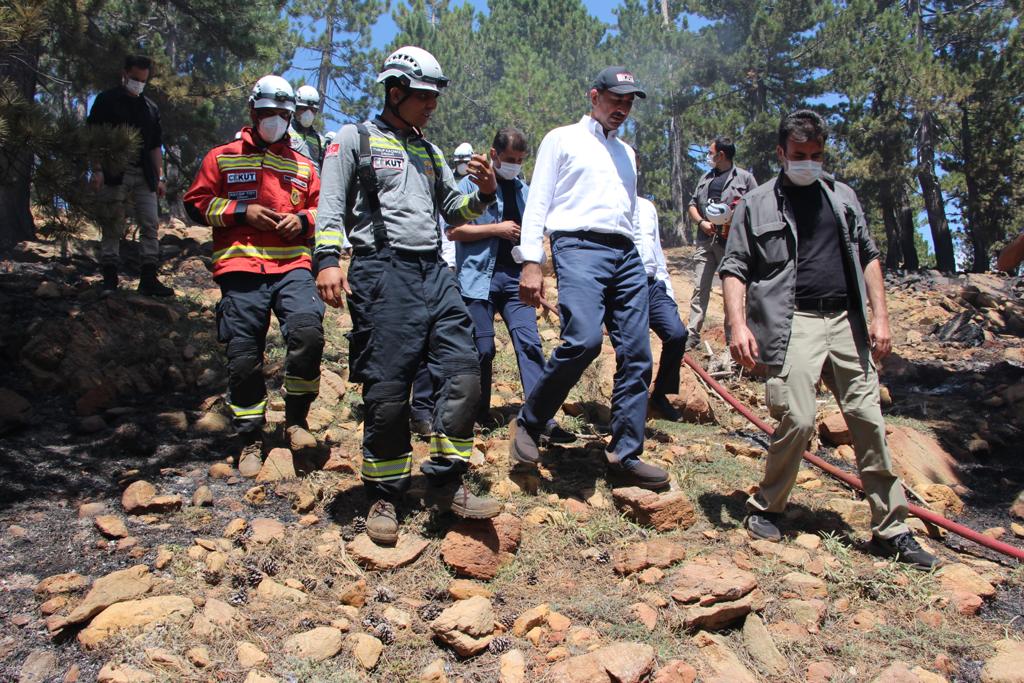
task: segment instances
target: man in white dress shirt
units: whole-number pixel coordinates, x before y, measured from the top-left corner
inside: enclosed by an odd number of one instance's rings
[[[610,477],[622,483],[657,490],[669,487],[668,473],[641,460],[652,361],[648,331],[648,281],[636,245],[638,238],[637,172],[633,150],[619,139],[616,132],[629,116],[635,97],[646,97],[627,68],[616,65],[602,70],[589,92],[592,111],[575,124],[551,130],[540,144],[530,192],[523,216],[520,244],[513,253],[523,265],[520,281],[520,299],[528,304],[539,306],[545,294],[540,262],[544,259],[543,237],[549,234],[558,287],[562,345],[550,355],[539,382],[530,393],[519,416],[510,449],[511,460],[515,466],[534,466],[540,461],[539,436],[591,362],[600,354],[603,323],[616,352],[616,370],[612,395],[612,438],[606,452]]]
[[[667,398],[667,394],[677,394],[679,389],[680,368],[685,349],[688,333],[680,318],[661,244],[657,211],[652,201],[639,196],[639,228],[640,238],[638,247],[647,277],[650,327],[663,343],[658,370],[651,393],[651,403],[665,419],[676,421],[680,419],[680,415]]]

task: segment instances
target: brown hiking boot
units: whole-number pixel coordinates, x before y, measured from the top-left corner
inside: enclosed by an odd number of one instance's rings
[[[430,493],[433,500],[439,507],[449,509],[459,517],[471,519],[489,519],[497,516],[501,511],[503,506],[498,500],[491,498],[476,496],[462,483],[458,481],[433,489]]]
[[[317,447],[318,443],[315,437],[305,428],[299,425],[291,425],[286,430],[286,434],[288,438],[290,450],[294,452]]]
[[[263,464],[263,451],[261,442],[258,440],[244,446],[239,454],[237,462],[237,466],[240,476],[248,478],[252,478],[257,476],[261,469]]]
[[[366,518],[366,533],[377,545],[393,545],[397,542],[399,525],[395,508],[393,504],[387,500],[379,499],[372,504]]]

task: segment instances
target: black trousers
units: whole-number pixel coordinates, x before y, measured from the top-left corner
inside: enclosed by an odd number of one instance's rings
[[[435,253],[423,254],[396,253],[387,248],[378,253],[354,257],[347,276],[352,293],[347,299],[354,326],[350,335],[350,377],[362,383],[365,409],[362,478],[370,497],[395,497],[409,487],[412,463],[409,424],[409,394],[415,376],[425,358],[440,381],[432,417],[431,460],[423,464],[422,471],[437,482],[460,476],[467,469],[473,441],[473,425],[480,393],[479,364],[472,336],[472,324],[455,283],[454,276]]]

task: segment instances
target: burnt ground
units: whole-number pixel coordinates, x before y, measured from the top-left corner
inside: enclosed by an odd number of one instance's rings
[[[318,534],[334,529],[351,539],[364,504],[354,475],[317,472],[306,481],[318,494],[316,525],[305,530],[292,506],[296,486],[267,486],[265,501],[253,505],[244,496],[252,482],[210,478],[207,470],[232,452],[226,431],[203,420],[218,412],[224,364],[211,331],[216,292],[205,268],[208,243],[166,236],[166,277],[181,293],[166,309],[145,304],[126,291],[106,298],[97,296],[94,245],[76,242],[70,261],[60,262],[52,245],[31,245],[0,261],[0,383],[32,404],[0,438],[0,680],[17,680],[24,660],[34,650],[57,654],[56,681],[74,664],[86,682],[111,658],[150,668],[141,646],[157,645],[178,652],[202,643],[219,659],[217,680],[243,680],[226,644],[160,628],[141,644],[123,639],[97,651],[84,651],[71,636],[51,641],[32,590],[42,577],[73,571],[94,579],[134,564],[154,564],[159,548],[172,548],[177,559],[159,575],[174,582],[176,594],[230,598],[238,594],[233,578],[243,559],[233,560],[222,581],[212,585],[184,554],[200,538],[217,538],[231,518],[275,517],[290,529],[287,540],[270,548],[281,561],[280,577],[313,578],[316,610],[273,614],[250,602],[248,630],[239,635],[258,643],[274,656],[267,671],[283,680],[413,680],[427,663],[440,656],[450,674],[468,681],[496,681],[497,653],[461,660],[431,641],[423,619],[415,617],[410,631],[389,646],[378,669],[364,673],[346,653],[330,668],[311,667],[274,654],[281,638],[312,624],[327,623],[337,605],[329,587],[354,578],[350,562],[325,563],[311,555]],[[750,562],[772,600],[763,615],[798,680],[810,661],[835,661],[840,672],[834,680],[861,680],[882,661],[903,661],[932,670],[940,653],[953,660],[946,679],[977,682],[992,639],[1024,631],[1024,578],[1017,563],[951,535],[929,541],[947,561],[965,561],[998,585],[996,595],[972,618],[941,605],[938,583],[865,555],[865,529],[827,508],[827,500],[858,498],[842,486],[809,472],[804,482],[821,481],[819,488],[797,488],[788,518],[790,543],[798,532],[826,533],[821,556],[836,557],[822,629],[795,639],[781,625],[790,623],[779,581],[792,568],[750,552],[736,534],[745,489],[755,483],[760,462],[727,452],[725,444],[766,445],[763,438],[712,396],[715,422],[699,424],[650,423],[650,455],[669,466],[677,483],[699,510],[695,527],[663,535],[686,544],[689,557],[712,556]],[[913,274],[890,278],[890,296],[898,356],[883,367],[882,378],[892,397],[887,416],[935,436],[957,462],[964,511],[950,517],[975,529],[1004,528],[1003,540],[1014,544],[1009,507],[1024,485],[1024,465],[1019,458],[1022,406],[1011,397],[1024,378],[1020,337],[993,329],[979,312],[976,330],[960,331],[965,341],[937,339],[940,322],[914,320],[927,306],[953,305],[965,283]],[[616,576],[599,558],[655,534],[602,507],[586,520],[561,511],[565,498],[596,490],[611,500],[596,450],[601,447],[604,368],[589,374],[573,398],[584,409],[563,423],[589,439],[547,455],[538,497],[513,491],[508,504],[522,518],[542,508],[557,514],[524,529],[523,544],[512,564],[490,583],[498,613],[512,617],[544,601],[607,639],[652,643],[660,663],[680,657],[710,676],[670,602],[654,632],[641,628],[628,613],[629,604],[658,590]],[[103,502],[118,515],[121,490],[139,478],[188,501],[200,484],[212,488],[214,508],[184,507],[181,513],[127,521],[135,546],[120,550],[77,513],[84,502]],[[421,603],[435,604],[453,576],[436,549],[453,519],[409,506],[406,525],[433,542],[423,559],[401,571],[364,574],[372,591],[385,588],[416,616]],[[359,389],[349,388],[329,404],[318,434],[334,449],[358,453]],[[504,421],[518,408],[516,367],[505,336],[499,335],[495,407]],[[344,377],[345,317],[329,318],[325,366]],[[669,250],[678,300],[686,304],[690,293],[688,250]],[[514,646],[528,652],[529,680],[546,680],[545,648],[515,638]],[[888,616],[888,623],[866,632],[851,627],[849,615],[859,608]],[[484,487],[506,480],[503,460],[488,458],[477,475]],[[749,403],[757,403],[761,384],[734,376],[723,381]],[[271,335],[268,366],[271,388],[279,387],[280,336]],[[745,655],[739,630],[725,630],[726,638],[760,680],[768,680]],[[508,430],[500,427],[480,435],[485,448],[500,451]],[[705,339],[720,353],[720,313],[712,313]],[[925,629],[913,616],[925,609],[941,612],[942,626]],[[153,670],[165,680],[209,680],[206,674]],[[46,339],[67,350],[59,360],[37,350]],[[370,602],[359,616],[378,620],[385,605]],[[819,443],[819,455],[849,469],[850,464]],[[247,560],[268,555],[243,543],[237,544]],[[57,295],[39,293],[43,281],[55,283]],[[888,588],[894,578],[908,589],[895,593]],[[1004,281],[1004,292],[1020,293],[1014,282]],[[157,377],[137,369],[158,365]],[[272,425],[267,441],[281,443]],[[549,350],[558,335],[544,335]]]

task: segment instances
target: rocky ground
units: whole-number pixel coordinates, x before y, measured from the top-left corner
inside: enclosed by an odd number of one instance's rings
[[[673,491],[659,495],[607,486],[602,455],[615,359],[608,348],[564,406],[563,424],[581,436],[575,445],[548,452],[538,477],[507,471],[508,428],[481,431],[474,457],[474,484],[507,502],[505,512],[492,522],[468,523],[435,511],[418,476],[403,514],[403,537],[394,549],[377,549],[362,532],[365,503],[359,484],[360,389],[347,382],[343,313],[329,312],[322,392],[310,419],[325,447],[296,457],[282,448],[281,338],[273,327],[266,371],[272,391],[264,469],[249,479],[233,468],[222,396],[226,373],[212,324],[218,292],[208,273],[209,231],[174,224],[163,234],[164,276],[180,292],[176,299],[160,303],[125,291],[99,297],[95,241],[72,242],[64,261],[53,243],[21,244],[0,266],[0,681],[658,681],[980,681],[998,683],[1024,680],[1024,572],[1015,562],[918,522],[916,528],[947,565],[932,574],[906,569],[869,553],[866,504],[857,494],[809,467],[801,470],[781,544],[751,542],[739,528],[744,499],[762,468],[764,438],[686,371],[677,404],[686,422],[649,421],[648,456],[672,471]],[[1024,312],[1021,281],[990,275],[951,278],[920,272],[887,278],[897,352],[882,367],[883,397],[896,465],[923,504],[1005,541],[1024,546],[1024,466],[1019,457],[1024,417]],[[734,372],[724,351],[720,297],[716,294],[700,360],[741,399],[764,415],[761,382]],[[853,469],[849,436],[826,391],[815,449],[830,462]],[[499,332],[494,417],[505,425],[519,404],[517,372],[506,334]],[[668,251],[677,297],[685,308],[692,290],[689,248]],[[557,342],[557,320],[541,318],[542,336],[550,350]]]

